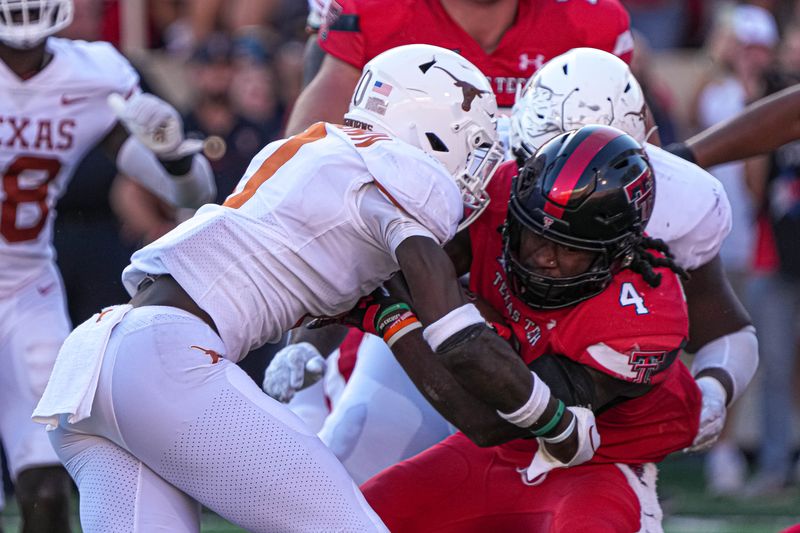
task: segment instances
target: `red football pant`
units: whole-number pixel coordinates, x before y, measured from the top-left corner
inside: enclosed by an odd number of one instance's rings
[[[640,502],[622,472],[615,464],[592,464],[551,471],[539,486],[525,485],[517,468],[526,468],[532,458],[529,453],[525,454],[500,447],[480,448],[460,432],[418,455],[385,470],[369,480],[361,488],[369,503],[393,533],[424,531],[430,533],[484,533],[488,531],[518,532],[613,533],[638,531],[640,527]]]

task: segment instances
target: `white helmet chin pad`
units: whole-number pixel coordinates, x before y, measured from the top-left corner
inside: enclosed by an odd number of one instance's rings
[[[615,127],[630,135],[640,144],[646,141],[645,112],[645,101],[641,88],[625,63],[615,55],[601,50],[589,48],[575,48],[549,61],[529,80],[519,94],[512,109],[510,139],[512,151],[519,157],[529,157],[546,142],[559,134],[591,124],[608,125]]]
[[[470,62],[450,50],[430,45],[415,44],[394,48],[379,55],[365,65],[361,78],[355,89],[345,121],[347,125],[375,131],[385,132],[421,149],[441,162],[453,177],[473,220],[489,203],[485,188],[503,157],[496,130],[497,107],[495,97],[486,77]]]
[[[31,48],[39,44],[45,39],[70,25],[73,18],[73,0],[0,0],[0,42],[12,47],[22,49]]]

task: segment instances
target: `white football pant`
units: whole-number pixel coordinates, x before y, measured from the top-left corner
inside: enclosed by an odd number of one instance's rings
[[[443,417],[429,404],[406,374],[382,339],[372,335],[365,335],[359,348],[355,367],[343,392],[334,405],[333,411],[326,419],[318,434],[344,465],[353,478],[359,485],[382,470],[415,455],[437,443],[452,433],[451,427]]]
[[[60,347],[71,328],[66,308],[62,280],[55,266],[51,264],[42,272],[33,278],[15,293],[0,297],[0,365],[3,369],[0,373],[0,434],[7,457],[9,471],[13,480],[23,470],[33,467],[58,465],[59,461],[51,446],[43,426],[32,421],[31,414],[43,393]]]
[[[196,532],[200,531],[200,503],[247,531],[270,532],[387,531],[346,471],[327,447],[285,406],[265,395],[240,367],[216,355],[226,352],[220,337],[199,318],[173,307],[148,306],[131,310],[111,332],[90,417],[73,425],[62,415],[60,427],[50,433],[53,445],[80,490],[80,519],[84,532]]]

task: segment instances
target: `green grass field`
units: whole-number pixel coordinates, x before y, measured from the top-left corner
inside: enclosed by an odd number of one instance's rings
[[[747,500],[728,498],[712,498],[703,492],[702,461],[700,457],[676,456],[663,463],[660,470],[659,491],[666,519],[664,523],[666,533],[775,533],[790,525],[800,522],[800,488],[796,487],[777,497]],[[202,533],[230,533],[243,531],[211,513],[204,513]],[[5,533],[14,533],[18,530],[19,520],[16,507],[11,501],[2,516]],[[80,531],[75,514],[75,532]]]

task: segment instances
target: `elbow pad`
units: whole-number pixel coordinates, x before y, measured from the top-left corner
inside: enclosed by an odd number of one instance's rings
[[[754,376],[759,361],[758,344],[755,328],[749,325],[736,332],[718,338],[706,344],[698,350],[692,363],[691,372],[695,376],[705,369],[717,368],[727,372],[733,383],[733,395],[728,402],[728,406],[740,397]]]

